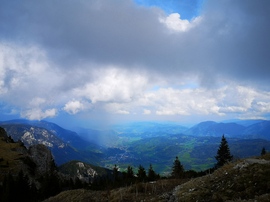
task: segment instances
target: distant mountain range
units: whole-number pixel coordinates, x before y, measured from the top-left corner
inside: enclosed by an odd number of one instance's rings
[[[84,161],[89,163],[98,164],[100,157],[99,157],[102,149],[101,147],[91,143],[84,140],[76,133],[62,128],[56,124],[44,121],[37,121],[15,120],[9,120],[11,121],[0,122],[0,126],[4,128],[9,135],[16,141],[21,140],[24,144],[27,147],[38,144],[42,144],[48,147],[52,152],[55,159],[56,164],[60,165],[69,161],[74,160],[79,160]],[[85,157],[85,152],[83,152],[87,150],[87,154]]]
[[[263,146],[268,152],[270,149],[270,121],[266,120],[250,120],[218,123],[213,121],[202,122],[189,128],[184,127],[177,123],[167,122],[139,122],[115,125],[109,130],[97,130],[82,128],[78,128],[77,133],[73,131],[67,130],[53,123],[43,121],[11,120],[10,121],[0,122],[0,126],[4,128],[15,140],[21,140],[28,147],[32,145],[40,143],[45,145],[51,150],[57,165],[61,165],[70,161],[81,161],[89,164],[101,166],[111,169],[116,164],[124,170],[129,164],[135,167],[142,164],[146,169],[151,162],[157,172],[170,172],[170,167],[175,157],[178,156],[186,169],[203,170],[209,168],[214,165],[216,153],[223,133],[227,139],[233,155],[238,158],[259,155]]]
[[[266,120],[248,120],[250,121],[244,120],[246,121],[241,121],[226,123],[219,123],[212,121],[210,121],[202,122],[194,126],[183,132],[183,133],[187,135],[200,136],[210,136],[219,137],[223,134],[228,137],[245,138],[259,138],[263,139],[270,140],[270,121]]]
[[[196,125],[184,132],[184,133],[188,135],[203,136],[213,136],[215,137],[220,136],[223,134],[230,137],[234,136],[238,136],[238,138],[243,131],[244,131],[245,127],[241,125],[234,123],[217,123],[212,121],[208,121],[206,122],[202,122]]]

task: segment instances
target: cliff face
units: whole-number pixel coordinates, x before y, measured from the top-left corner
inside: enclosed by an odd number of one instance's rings
[[[4,128],[0,127],[0,137],[3,138],[7,138],[8,137],[6,131],[5,132]]]
[[[97,166],[85,163],[86,162],[77,161],[73,160],[75,161],[71,161],[58,167],[59,172],[63,173],[65,175],[70,177],[74,179],[78,178],[79,179],[82,181],[87,182],[91,182],[96,178],[94,177],[108,176],[112,176],[112,170],[111,170]]]
[[[47,130],[44,128],[37,127],[25,124],[3,124],[2,126],[12,138],[16,141],[21,140],[24,144],[27,147],[38,144],[42,144],[50,148],[55,148],[53,147],[59,148],[63,148],[66,146],[65,143],[58,138],[51,132]]]
[[[21,141],[15,142],[12,138],[8,136],[4,129],[0,127],[0,182],[2,182],[5,176],[10,173],[15,177],[21,171],[26,174],[33,180],[43,175],[46,171],[52,172],[55,168],[55,166],[52,155],[50,151],[46,146],[42,145],[37,145],[31,146],[28,150]]]
[[[33,160],[36,165],[36,171],[39,175],[40,174],[47,172],[51,172],[56,169],[53,157],[50,151],[45,145],[39,144],[38,145],[34,145],[29,147],[29,151],[28,152],[30,156]]]

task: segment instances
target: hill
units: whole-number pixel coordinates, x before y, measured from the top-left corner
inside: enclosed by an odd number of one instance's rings
[[[83,148],[81,149],[87,148],[90,146],[94,147],[98,147],[96,145],[92,144],[84,139],[76,133],[76,132],[65,129],[54,123],[46,121],[33,121],[21,119],[16,119],[14,120],[4,121],[0,122],[0,126],[4,127],[6,125],[23,125],[34,126],[36,127],[45,129],[56,136],[56,137],[60,139],[64,142],[76,148]]]
[[[183,133],[187,135],[198,136],[207,136],[218,137],[222,134],[223,134],[227,137],[235,138],[254,139],[261,139],[270,140],[270,121],[266,120],[241,120],[243,121],[227,122],[222,123],[224,122],[219,123],[212,121],[208,121],[199,123],[190,128],[183,132]]]
[[[45,145],[41,144],[31,145],[27,148],[22,141],[15,141],[8,135],[4,129],[0,127],[0,201],[41,201],[64,190],[71,189],[75,189],[89,186],[89,183],[98,178],[111,175],[112,171],[110,170],[78,161],[73,161],[65,164],[58,168],[56,166],[51,152]]]
[[[31,146],[27,149],[21,141],[15,142],[11,137],[7,135],[4,129],[0,127],[0,201],[38,201],[38,199],[43,199],[60,192],[57,189],[55,181],[50,181],[50,180],[59,178],[58,177],[55,164],[51,153],[46,146],[40,144]],[[46,187],[50,185],[50,188]]]
[[[89,164],[84,162],[78,161],[71,161],[59,166],[58,170],[62,173],[74,179],[78,178],[79,179],[85,182],[92,182],[95,178],[104,176],[108,176],[112,175],[112,170],[107,169],[97,166]]]
[[[36,145],[32,146],[27,149],[22,142],[15,142],[12,138],[7,136],[7,134],[4,129],[0,127],[0,166],[1,172],[0,177],[0,181],[2,181],[6,175],[12,172],[13,175],[18,175],[19,172],[22,171],[30,177],[32,178],[36,178],[39,176],[44,174],[45,172],[53,170],[55,165],[53,159],[51,152],[43,145]]]
[[[196,125],[184,132],[184,133],[188,135],[199,136],[207,136],[220,137],[220,134],[223,134],[227,136],[228,137],[240,137],[243,133],[246,127],[242,125],[235,123],[217,123],[212,121],[208,121],[206,122],[202,122]]]
[[[85,161],[89,163],[98,164],[100,161],[101,152],[102,148],[96,145],[83,140],[74,132],[63,129],[55,124],[43,121],[37,122],[15,120],[14,121],[2,122],[0,126],[4,128],[9,135],[16,141],[21,140],[24,144],[27,147],[38,144],[42,144],[48,147],[52,152],[55,159],[56,164],[60,165],[69,161],[74,160],[78,160]]]
[[[21,140],[24,144],[27,148],[28,147],[39,144],[45,145],[47,147],[51,150],[55,158],[58,165],[60,165],[70,160],[81,158],[79,154],[71,147],[66,143],[49,131],[44,128],[36,127],[31,125],[23,124],[2,124],[1,127],[3,127],[10,136],[16,141]]]
[[[108,190],[110,191],[99,191],[85,190],[81,189],[77,190],[66,191],[48,199],[44,202],[53,202],[90,201],[157,201],[164,202],[168,201],[172,202],[183,201],[235,201],[241,202],[248,201],[260,201],[265,202],[270,200],[269,188],[270,176],[270,154],[265,155],[267,156],[250,159],[241,159],[236,162],[228,164],[218,169],[214,173],[191,179],[166,179],[145,183],[137,183],[129,186]]]
[[[270,121],[266,121],[266,120],[251,125],[246,128],[243,133],[244,134],[250,138],[259,138],[263,139],[270,140]]]
[[[253,158],[243,159],[233,163],[228,164],[215,171],[214,173],[198,178],[193,179],[183,184],[176,187],[173,193],[175,197],[175,201],[235,201],[245,201],[249,200],[256,201],[270,201],[270,193],[269,195],[270,188],[269,184],[270,180],[270,154],[268,154],[262,158]]]

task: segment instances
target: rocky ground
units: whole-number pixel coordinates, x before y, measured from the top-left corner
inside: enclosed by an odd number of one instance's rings
[[[105,191],[98,191],[84,190],[82,189],[78,190],[74,190],[63,192],[54,197],[49,198],[44,202],[58,202],[85,201],[108,201],[113,202],[126,201],[130,202],[131,201],[169,201],[171,197],[175,198],[172,194],[172,190],[178,185],[183,183],[188,180],[164,179],[158,181],[147,183],[136,183],[132,185],[115,189],[109,189]]]
[[[175,197],[175,201],[243,201],[270,201],[270,161],[263,159],[245,159],[237,162],[228,164],[217,170],[212,174],[191,180],[183,184],[176,187],[173,193]]]

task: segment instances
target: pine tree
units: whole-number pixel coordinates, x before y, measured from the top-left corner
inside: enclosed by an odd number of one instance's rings
[[[153,181],[156,180],[157,176],[157,175],[153,169],[152,164],[150,164],[150,166],[148,170],[148,179],[149,181]]]
[[[179,178],[183,177],[184,173],[184,169],[180,161],[176,155],[176,158],[173,164],[172,171],[171,175],[172,175],[173,178]]]
[[[133,169],[130,165],[127,167],[127,171],[123,172],[122,173],[122,183],[126,184],[127,185],[132,184],[134,179],[134,174]]]
[[[146,173],[145,168],[141,165],[140,164],[138,170],[137,174],[138,178],[140,181],[144,181],[146,178]]]
[[[133,178],[134,177],[134,173],[132,167],[130,166],[128,166],[127,171],[127,178]]]
[[[265,147],[263,147],[261,152],[261,156],[265,155],[266,153]]]
[[[113,180],[114,182],[118,180],[118,169],[116,163],[113,169]]]
[[[227,140],[226,139],[223,134],[219,148],[217,152],[217,155],[215,157],[217,161],[216,167],[220,167],[229,162],[232,161],[233,157],[230,153],[230,151]]]

